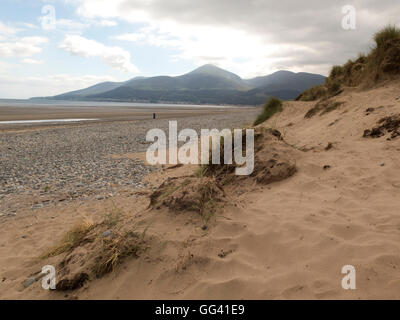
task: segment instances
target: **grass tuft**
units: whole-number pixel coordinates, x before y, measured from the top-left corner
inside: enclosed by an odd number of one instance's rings
[[[143,239],[145,232],[141,235],[135,232],[130,231],[123,234],[117,236],[112,239],[104,239],[102,251],[100,252],[92,266],[92,271],[96,277],[100,277],[106,274],[114,271],[116,266],[121,263],[122,259],[123,259],[129,256],[138,257],[140,252],[142,249],[141,242]]]
[[[120,209],[116,207],[114,207],[111,212],[107,213],[105,216],[103,223],[109,228],[116,226],[121,219],[123,215],[123,211]]]
[[[271,97],[268,101],[264,106],[263,111],[257,118],[254,123],[254,125],[258,125],[266,121],[272,117],[275,114],[282,111],[283,109],[281,100],[277,99],[278,98]]]
[[[51,248],[40,257],[43,259],[56,256],[62,253],[69,251],[78,246],[84,241],[85,237],[88,233],[94,226],[93,220],[88,218],[84,218],[83,220],[74,226],[71,230],[67,232],[61,240],[55,246]]]
[[[314,101],[320,98],[325,96],[327,93],[327,89],[325,86],[321,85],[317,86],[315,86],[305,91],[301,94],[294,100],[299,101]]]
[[[400,39],[400,29],[398,28],[394,25],[388,25],[376,33],[374,35],[374,40],[378,49],[385,46],[389,41],[393,40]]]
[[[342,66],[337,65],[333,66],[330,73],[329,78],[333,79],[344,74],[344,67]]]

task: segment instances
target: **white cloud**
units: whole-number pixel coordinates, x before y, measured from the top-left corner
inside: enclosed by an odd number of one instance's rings
[[[230,70],[236,71],[243,76],[248,77],[267,73],[275,71],[275,64],[286,57],[282,54],[291,49],[288,46],[276,45],[266,43],[258,35],[223,27],[189,26],[182,28],[177,24],[171,23],[146,28],[142,28],[139,33],[134,33],[122,34],[115,37],[117,40],[130,41],[140,44],[145,44],[158,47],[170,47],[178,49],[179,53],[172,58],[176,60],[182,59],[189,60],[198,65],[211,63]]]
[[[146,35],[142,33],[125,33],[127,34],[122,34],[115,37],[115,39],[123,41],[126,41],[137,42],[137,41],[146,39]]]
[[[145,22],[150,18],[149,13],[145,8],[147,4],[151,4],[152,0],[143,0],[133,1],[133,4],[136,5],[136,9],[132,10],[126,7],[126,1],[124,0],[78,0],[79,4],[77,11],[79,15],[89,18],[93,18],[100,17],[106,19],[116,18],[119,19],[123,19],[136,22]],[[128,10],[126,12],[124,7]]]
[[[31,23],[21,23],[17,24],[20,25],[26,28],[31,29],[39,29],[39,26],[36,25]]]
[[[10,69],[12,69],[13,66],[10,64],[3,61],[0,61],[0,72],[4,72]]]
[[[48,40],[46,37],[35,36],[31,37],[25,37],[12,39],[8,39],[4,42],[0,42],[0,57],[29,57],[39,53],[42,51],[42,45],[48,42]]]
[[[13,35],[19,31],[18,29],[11,27],[6,25],[0,21],[0,35]]]
[[[124,72],[128,72],[137,73],[138,71],[137,67],[131,63],[131,56],[129,52],[119,47],[113,46],[106,46],[103,44],[94,40],[87,39],[81,36],[77,35],[67,35],[64,40],[60,45],[60,48],[65,50],[70,53],[74,55],[85,57],[98,57],[102,59],[104,63],[108,64],[113,68]]]
[[[42,46],[48,42],[48,38],[40,36],[21,37],[17,37],[16,34],[23,30],[12,27],[6,25],[0,21],[0,58],[19,57],[30,57],[41,52],[42,50]],[[28,23],[25,27],[31,28]],[[20,25],[26,25],[21,23],[20,23]]]
[[[118,26],[116,22],[112,20],[102,19],[85,19],[85,21],[76,21],[68,19],[57,19],[56,22],[56,27],[61,29],[68,30],[73,30],[80,31],[87,28],[94,27],[113,27]]]
[[[116,22],[112,20],[99,20],[101,21],[96,21],[94,24],[106,27],[114,27],[118,25],[117,22]]]
[[[75,29],[80,30],[85,28],[89,26],[89,25],[78,21],[74,21],[69,19],[57,19],[56,22],[56,27],[58,27],[66,29]]]
[[[24,58],[26,59],[22,59],[21,62],[25,64],[43,64],[44,62],[43,60],[39,60],[28,58]]]
[[[85,29],[92,27],[114,27],[118,25],[116,21],[107,19],[93,19],[84,17],[86,18],[82,19],[74,20],[70,19],[62,18],[55,19],[55,29],[63,31],[74,32],[75,34],[80,32]],[[46,15],[38,17],[39,24],[48,23]],[[32,24],[26,23],[22,23],[25,27],[32,28],[39,28]]]
[[[104,76],[95,76],[91,75],[77,76],[73,76],[62,74],[51,75],[42,77],[16,76],[9,74],[0,75],[0,96],[4,98],[10,98],[23,99],[38,96],[51,96],[67,92],[68,91],[78,90],[104,81],[115,81],[114,77]]]
[[[87,18],[121,19],[131,23],[145,23],[148,27],[145,38],[135,35],[120,35],[119,40],[142,41],[155,46],[167,46],[176,47],[181,52],[176,58],[189,59],[196,63],[213,62],[218,61],[221,66],[230,66],[242,75],[264,74],[282,68],[295,70],[327,72],[330,65],[344,62],[359,52],[368,50],[371,36],[379,27],[390,22],[396,23],[400,14],[400,6],[397,0],[340,0],[336,1],[320,0],[309,0],[305,2],[290,0],[271,1],[265,0],[204,0],[200,1],[164,0],[77,0],[78,4],[77,14]],[[354,5],[357,13],[357,30],[346,31],[341,28],[342,12],[342,5]]]

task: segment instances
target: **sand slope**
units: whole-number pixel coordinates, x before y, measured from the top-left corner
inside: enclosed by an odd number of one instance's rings
[[[97,202],[72,205],[54,212],[57,218],[49,219],[50,212],[45,209],[37,212],[37,218],[31,216],[6,222],[8,231],[1,234],[1,275],[7,278],[0,285],[0,298],[37,298],[58,299],[62,298],[97,299],[354,299],[400,299],[400,163],[399,159],[400,137],[388,142],[384,136],[378,139],[362,138],[364,130],[372,128],[381,117],[400,113],[400,83],[392,83],[369,91],[348,90],[333,99],[344,102],[338,109],[323,115],[304,120],[305,113],[313,106],[314,102],[288,102],[284,104],[284,111],[263,124],[280,130],[289,144],[293,145],[298,171],[292,178],[265,186],[257,186],[252,192],[239,195],[216,216],[208,229],[202,230],[203,223],[199,217],[190,212],[177,214],[166,210],[148,210],[146,196],[128,196],[113,200],[134,218],[139,225],[148,225],[153,244],[140,258],[128,260],[113,273],[89,283],[83,288],[71,293],[50,293],[41,289],[38,282],[24,290],[18,286],[40,263],[32,262],[57,235],[71,226],[73,220],[85,213],[91,215],[104,209],[111,204]],[[357,270],[357,290],[345,290],[341,288],[342,266],[351,264]],[[154,175],[151,179],[158,186],[166,177],[187,174],[194,168],[185,167]],[[32,240],[20,239],[21,233],[28,233]],[[366,108],[378,108],[367,116]],[[329,142],[333,147],[329,150],[324,150]],[[44,226],[38,221],[46,221]]]

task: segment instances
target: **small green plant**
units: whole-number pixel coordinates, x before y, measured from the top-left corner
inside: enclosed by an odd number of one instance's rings
[[[305,91],[301,94],[294,100],[299,101],[314,101],[319,99],[325,96],[327,92],[327,90],[325,86],[321,85],[317,86],[315,86]]]
[[[336,81],[327,81],[327,85],[328,91],[330,94],[334,94],[340,91],[341,87],[341,86],[340,82]]]
[[[113,210],[105,215],[104,221],[103,223],[107,225],[110,228],[115,226],[120,220],[123,214],[123,211],[120,209],[116,207],[114,207]]]
[[[209,166],[210,165],[202,164],[200,165],[199,165],[194,174],[194,176],[201,178],[207,176],[208,176]]]
[[[258,125],[266,121],[272,117],[272,116],[278,112],[281,112],[283,109],[281,100],[277,99],[278,98],[271,97],[268,101],[264,106],[262,113],[259,115],[254,123],[254,125]]]
[[[361,53],[359,53],[357,58],[355,62],[357,63],[361,63],[364,64],[367,60],[367,56],[365,54]]]

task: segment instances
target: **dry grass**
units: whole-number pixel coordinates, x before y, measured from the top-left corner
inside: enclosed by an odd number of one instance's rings
[[[65,252],[67,252],[78,246],[84,242],[85,242],[85,238],[88,233],[95,225],[92,219],[86,217],[74,226],[71,230],[67,232],[59,242],[55,246],[51,248],[42,255],[41,258],[53,257]],[[87,241],[91,241],[88,238]]]
[[[354,60],[349,60],[342,66],[333,66],[329,75],[324,85],[311,88],[299,95],[296,100],[305,101],[315,101],[321,99],[327,99],[340,93],[343,86],[352,87],[360,87],[366,89],[373,87],[378,83],[385,80],[389,80],[400,74],[400,29],[393,25],[388,25],[376,33],[373,37],[375,41],[375,46],[368,55],[361,54]]]
[[[400,29],[395,26],[390,24],[385,27],[376,33],[374,35],[374,40],[376,44],[377,48],[379,48],[383,47],[390,41],[395,40],[400,38]]]
[[[209,176],[210,176],[210,165],[206,164],[200,164],[196,170],[195,169],[194,175],[195,177],[202,178]]]
[[[93,276],[100,277],[115,270],[116,266],[122,262],[126,257],[138,257],[140,253],[146,250],[145,237],[148,226],[142,232],[138,232],[137,226],[124,217],[124,212],[115,206],[111,211],[105,215],[102,221],[98,223],[94,223],[91,219],[85,218],[64,235],[60,241],[41,256],[43,259],[60,255],[66,253],[58,265],[58,273],[64,277],[60,282],[62,285],[58,286],[56,290],[73,290],[80,287],[86,281]],[[110,231],[108,235],[104,235],[104,231]]]
[[[129,231],[122,234],[118,234],[110,239],[103,239],[103,245],[94,262],[92,265],[91,270],[96,277],[100,277],[106,274],[114,271],[116,266],[121,263],[123,259],[130,256],[133,257],[138,257],[140,252],[143,250],[142,242],[144,237],[144,232],[141,237],[140,234],[133,231]]]
[[[217,202],[214,198],[215,188],[214,183],[215,185],[215,181],[208,181],[198,187],[198,191],[201,197],[199,209],[198,208],[200,215],[204,218],[207,223],[208,221],[212,215],[214,215],[218,206]]]
[[[120,220],[121,220],[123,216],[123,212],[121,209],[114,206],[114,207],[110,212],[106,214],[102,223],[108,227],[109,228],[111,228],[117,225]]]

